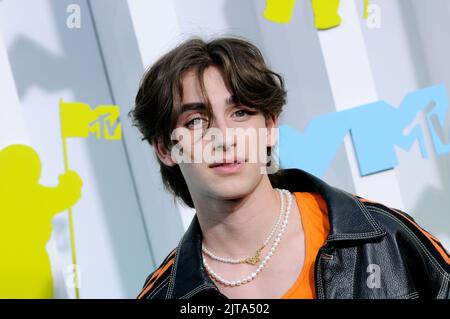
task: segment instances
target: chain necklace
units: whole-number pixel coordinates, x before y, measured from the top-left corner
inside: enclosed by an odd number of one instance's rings
[[[203,255],[203,262],[206,269],[209,275],[215,280],[219,282],[224,285],[233,287],[245,284],[255,279],[257,275],[261,272],[264,267],[269,261],[271,257],[275,251],[278,245],[287,226],[289,214],[291,209],[292,199],[292,194],[288,191],[283,189],[282,192],[288,196],[288,203],[284,218],[283,223],[279,232],[273,243],[271,248],[263,260],[259,264],[256,270],[246,277],[242,279],[238,280],[229,281],[225,279],[220,275],[215,272],[209,265],[206,261],[205,257]]]
[[[255,255],[244,259],[232,259],[224,257],[219,257],[209,250],[203,245],[201,250],[207,255],[213,259],[224,263],[237,264],[246,263],[251,265],[255,265],[259,262],[261,257],[260,254],[262,250],[263,250],[270,240],[275,232],[276,229],[280,223],[282,218],[284,207],[284,200],[282,191],[280,189],[276,188],[280,195],[280,213],[277,220],[270,233],[267,237],[263,244],[260,248],[256,250]]]

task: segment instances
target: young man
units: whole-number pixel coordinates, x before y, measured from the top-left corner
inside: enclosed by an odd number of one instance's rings
[[[196,211],[191,224],[176,248],[171,251],[161,265],[148,276],[138,298],[206,298],[211,299],[244,298],[449,298],[450,257],[437,239],[418,226],[410,216],[403,212],[335,188],[300,169],[280,169],[274,173],[267,171],[274,160],[271,150],[276,143],[278,119],[286,100],[283,78],[267,67],[259,50],[248,41],[235,37],[227,37],[205,42],[197,37],[186,41],[159,59],[146,73],[142,80],[131,115],[146,140],[153,146],[161,168],[162,181],[167,189]],[[242,141],[242,131],[263,131],[250,142]],[[271,161],[250,160],[255,152],[260,154],[261,148]],[[212,129],[219,134],[213,138],[207,135]]]

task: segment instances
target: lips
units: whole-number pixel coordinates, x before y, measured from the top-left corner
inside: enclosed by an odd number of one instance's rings
[[[208,166],[211,168],[223,166],[228,166],[232,164],[237,164],[245,162],[245,160],[235,159],[237,160],[225,160],[222,162],[221,162],[214,163]]]

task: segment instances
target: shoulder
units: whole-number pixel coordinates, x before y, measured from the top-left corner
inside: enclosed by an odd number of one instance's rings
[[[175,259],[176,253],[176,248],[170,252],[159,266],[153,271],[148,275],[142,288],[140,293],[138,294],[137,299],[163,299],[165,295],[164,292],[167,289],[170,278],[170,276]]]
[[[372,217],[389,235],[393,240],[396,240],[397,245],[408,243],[408,249],[411,248],[422,255],[436,267],[450,275],[450,255],[444,247],[439,239],[434,236],[429,232],[419,225],[411,215],[397,208],[390,207],[382,203],[370,200],[357,195],[351,194],[356,199],[365,207]],[[406,250],[407,247],[403,246]]]

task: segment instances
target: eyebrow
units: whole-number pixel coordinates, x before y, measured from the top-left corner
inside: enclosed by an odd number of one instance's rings
[[[190,103],[186,103],[181,105],[181,109],[180,114],[181,115],[189,111],[202,111],[206,110],[206,104],[202,102],[192,102]],[[225,99],[225,102],[227,106],[231,106],[236,104],[237,100],[234,94]]]

